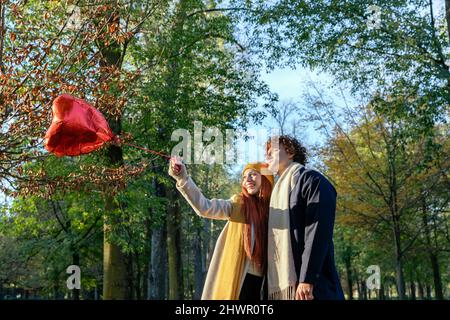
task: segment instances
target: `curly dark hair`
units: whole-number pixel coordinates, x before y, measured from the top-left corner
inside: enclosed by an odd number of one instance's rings
[[[293,161],[305,165],[307,162],[307,153],[306,149],[296,138],[289,135],[282,135],[278,136],[270,137],[266,144],[266,152],[270,148],[272,139],[279,139],[279,144],[284,146],[285,149],[288,154],[293,154]]]

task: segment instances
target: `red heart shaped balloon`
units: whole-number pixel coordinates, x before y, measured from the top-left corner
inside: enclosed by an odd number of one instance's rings
[[[67,94],[62,94],[54,100],[52,109],[53,115],[52,123],[45,136],[44,144],[46,149],[58,156],[75,156],[92,152],[100,148],[106,142],[113,140],[118,140],[112,132],[106,120],[100,112],[85,101]]]

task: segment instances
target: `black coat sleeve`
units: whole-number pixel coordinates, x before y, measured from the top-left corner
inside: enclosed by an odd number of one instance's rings
[[[301,263],[299,282],[315,284],[320,275],[326,257],[332,243],[333,230],[336,205],[336,191],[329,181],[318,172],[311,170],[306,170],[300,179],[302,184],[299,201],[303,202],[305,206],[305,232],[304,236],[305,243]]]

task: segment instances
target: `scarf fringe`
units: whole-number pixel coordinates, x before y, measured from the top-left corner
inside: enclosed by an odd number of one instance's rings
[[[286,288],[285,289],[276,291],[269,294],[268,297],[269,300],[293,300],[295,299],[296,287],[295,285],[291,285]]]

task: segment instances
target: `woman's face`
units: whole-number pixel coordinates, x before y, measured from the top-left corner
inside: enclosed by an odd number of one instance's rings
[[[248,194],[253,195],[257,194],[259,192],[261,185],[261,174],[257,171],[253,169],[248,169],[243,173],[242,180],[242,186],[247,190]]]

